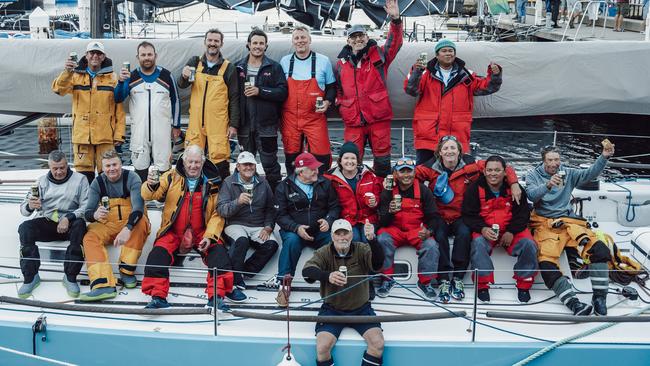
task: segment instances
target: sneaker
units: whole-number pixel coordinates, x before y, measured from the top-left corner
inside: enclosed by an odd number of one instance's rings
[[[428,284],[424,284],[418,281],[417,286],[422,292],[427,299],[431,299],[432,300],[436,298],[436,290],[432,285],[430,281]]]
[[[238,283],[234,285],[234,287],[242,291],[246,290],[246,285],[244,281],[242,279],[241,282]]]
[[[114,298],[117,296],[116,287],[101,287],[103,288],[98,288],[86,293],[80,295],[79,300],[83,302],[91,302],[105,300]]]
[[[479,289],[478,292],[477,296],[480,301],[484,303],[489,303],[490,301],[490,297],[489,290],[487,289]]]
[[[77,282],[73,282],[68,280],[66,275],[63,276],[62,284],[65,288],[69,296],[75,298],[79,296],[80,292],[80,288]]]
[[[219,296],[217,296],[217,310],[220,311],[224,312],[228,312],[231,310],[229,306],[225,303],[223,298]],[[211,297],[208,301],[205,307],[212,308],[214,307],[214,297]]]
[[[145,309],[157,309],[168,308],[171,306],[167,301],[166,299],[161,297],[155,296],[153,296],[151,300],[145,307]]]
[[[246,301],[248,298],[246,294],[238,288],[234,286],[233,290],[225,295],[228,300],[232,302],[239,303]]]
[[[581,302],[576,298],[574,297],[568,302],[566,306],[572,311],[574,315],[579,316],[590,315],[592,310],[592,306]]]
[[[461,300],[465,298],[464,285],[462,279],[454,278],[452,281],[452,285],[451,296],[455,299],[457,300]]]
[[[30,283],[23,283],[19,289],[18,292],[18,297],[24,299],[25,299],[31,296],[34,289],[35,289],[40,285],[41,279],[40,281],[40,277],[37,273]]]
[[[445,304],[450,302],[451,298],[450,286],[450,282],[447,280],[443,280],[440,282],[438,298],[440,302],[445,303]]]
[[[604,296],[593,296],[592,298],[592,302],[594,313],[594,315],[601,316],[606,316],[607,314],[606,297]]]
[[[127,289],[132,289],[136,287],[137,285],[137,278],[133,275],[129,275],[122,273],[120,273],[120,278],[122,282]]]
[[[527,303],[531,300],[531,296],[529,290],[523,289],[518,289],[517,298],[518,296],[518,301],[523,304]]]
[[[396,281],[392,279],[385,279],[382,283],[380,287],[376,290],[376,295],[382,298],[384,298],[388,297],[389,293],[396,283]]]
[[[281,284],[281,280],[275,276],[272,276],[272,277],[265,281],[262,285],[263,287],[275,289],[279,288]]]

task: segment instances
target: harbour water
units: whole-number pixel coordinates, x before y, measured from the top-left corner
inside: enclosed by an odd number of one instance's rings
[[[650,116],[603,114],[595,115],[575,115],[478,119],[473,122],[472,141],[478,143],[477,157],[484,158],[497,153],[513,163],[518,172],[523,173],[540,161],[539,150],[543,146],[555,143],[563,150],[563,158],[575,164],[592,162],[602,149],[600,143],[604,137],[608,137],[616,146],[616,155],[612,161],[627,163],[650,164]],[[40,168],[46,166],[44,160],[23,158],[38,154],[38,136],[35,124],[16,129],[12,135],[0,136],[1,155],[0,170],[14,170]],[[392,138],[392,154],[394,158],[404,155],[413,156],[411,121],[395,121],[393,125]],[[334,155],[343,141],[343,125],[339,122],[330,122],[330,135]],[[640,176],[650,176],[650,169],[608,168],[607,176],[633,175]],[[70,126],[61,126],[59,132],[61,150],[71,154]],[[124,147],[126,161],[128,165],[128,140]],[[278,158],[283,162],[282,149]]]

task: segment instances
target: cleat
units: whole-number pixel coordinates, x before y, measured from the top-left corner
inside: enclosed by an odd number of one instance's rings
[[[465,298],[464,285],[462,279],[454,278],[452,282],[452,286],[451,295],[454,299],[458,300],[462,300]]]
[[[478,299],[483,303],[488,303],[490,302],[490,298],[489,289],[479,289],[477,295]]]
[[[101,287],[103,288],[98,288],[86,293],[80,295],[79,300],[83,302],[92,302],[110,299],[117,297],[116,287]]]

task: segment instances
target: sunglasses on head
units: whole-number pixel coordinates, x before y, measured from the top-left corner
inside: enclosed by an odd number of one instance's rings
[[[454,141],[458,141],[456,137],[452,135],[445,135],[447,136],[443,136],[440,140],[441,143],[450,140]]]
[[[401,159],[396,162],[396,166],[400,166],[404,165],[415,166],[415,161],[412,159]]]

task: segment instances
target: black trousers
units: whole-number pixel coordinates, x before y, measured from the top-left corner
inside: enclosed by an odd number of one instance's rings
[[[278,145],[277,126],[264,126],[253,130],[245,129],[241,130],[242,134],[238,135],[238,141],[244,151],[250,152],[254,155],[259,152],[261,163],[265,173],[266,178],[274,192],[281,179],[281,168],[278,162],[277,151],[278,153]]]
[[[38,272],[40,265],[40,256],[36,241],[42,242],[61,241],[68,240],[70,241],[65,254],[64,271],[69,281],[76,281],[76,277],[79,273],[83,264],[82,240],[86,232],[86,224],[84,220],[77,218],[70,221],[68,231],[62,234],[57,232],[58,223],[43,217],[25,221],[21,224],[18,229],[20,244],[20,253],[21,255],[20,264],[25,283],[30,283]]]

